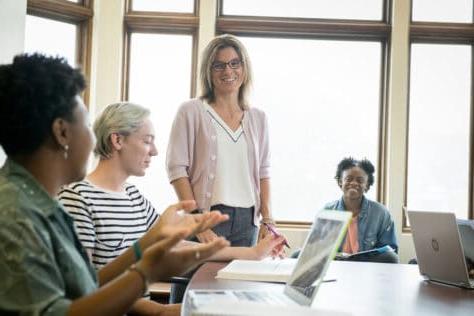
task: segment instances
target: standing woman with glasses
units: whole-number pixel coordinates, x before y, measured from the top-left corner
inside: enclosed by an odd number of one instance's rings
[[[268,129],[266,115],[260,110],[249,107],[248,94],[252,79],[250,60],[244,46],[236,37],[227,34],[216,37],[209,43],[204,52],[200,70],[202,96],[186,102],[179,108],[172,127],[168,148],[166,165],[169,178],[180,200],[197,200],[199,211],[217,209],[231,217],[229,221],[197,235],[198,241],[207,242],[221,236],[227,237],[232,246],[250,246],[256,243],[259,224],[274,224],[270,208],[270,159]],[[259,240],[270,232],[261,226]]]

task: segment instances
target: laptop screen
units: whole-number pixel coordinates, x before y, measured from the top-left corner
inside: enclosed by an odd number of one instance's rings
[[[457,219],[457,222],[463,248],[469,274],[469,278],[474,278],[474,221],[470,220],[465,220]]]
[[[323,278],[329,263],[333,258],[344,236],[351,214],[347,212],[333,211],[322,211],[318,215],[315,221],[307,239],[298,261],[284,291],[298,301],[298,297],[293,297],[292,293],[299,293],[301,303],[311,303],[317,289]],[[339,218],[331,218],[339,215],[343,216]]]

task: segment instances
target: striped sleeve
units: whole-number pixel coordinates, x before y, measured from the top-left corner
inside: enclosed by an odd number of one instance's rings
[[[145,198],[144,197],[146,206],[147,214],[147,228],[150,229],[153,224],[158,221],[159,216],[152,204]]]
[[[142,209],[145,211],[146,217],[146,227],[148,231],[158,219],[159,215],[149,200],[144,197],[135,185],[131,184],[128,184],[128,186],[126,190],[130,196],[134,196],[137,200],[138,199]]]
[[[73,217],[75,226],[79,239],[84,247],[90,250],[93,250],[95,246],[96,236],[91,211],[87,202],[84,197],[75,190],[76,185],[71,185],[62,189],[58,196],[58,199],[71,216]]]

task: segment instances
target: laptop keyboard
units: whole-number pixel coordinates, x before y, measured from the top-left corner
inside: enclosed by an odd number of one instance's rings
[[[233,294],[241,300],[249,301],[254,302],[260,302],[275,305],[283,304],[282,299],[281,293],[269,293],[261,291],[234,291]]]

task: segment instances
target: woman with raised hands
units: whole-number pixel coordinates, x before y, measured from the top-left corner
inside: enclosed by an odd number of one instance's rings
[[[180,210],[188,207],[187,202],[176,204],[167,210],[168,224],[165,219],[148,240],[149,246],[143,248],[139,258],[132,251],[127,251],[96,274],[75,233],[72,220],[55,198],[62,185],[81,180],[85,176],[87,161],[95,142],[89,124],[87,111],[80,96],[86,83],[80,71],[69,66],[64,59],[35,54],[15,56],[12,64],[0,66],[0,144],[8,157],[0,172],[0,277],[2,281],[0,292],[0,314],[46,315],[123,315],[146,292],[148,283],[179,275],[193,268],[229,244],[223,239],[217,239],[210,243],[178,248],[173,247],[184,238],[210,228],[228,218],[217,212],[195,216],[184,213]]]

